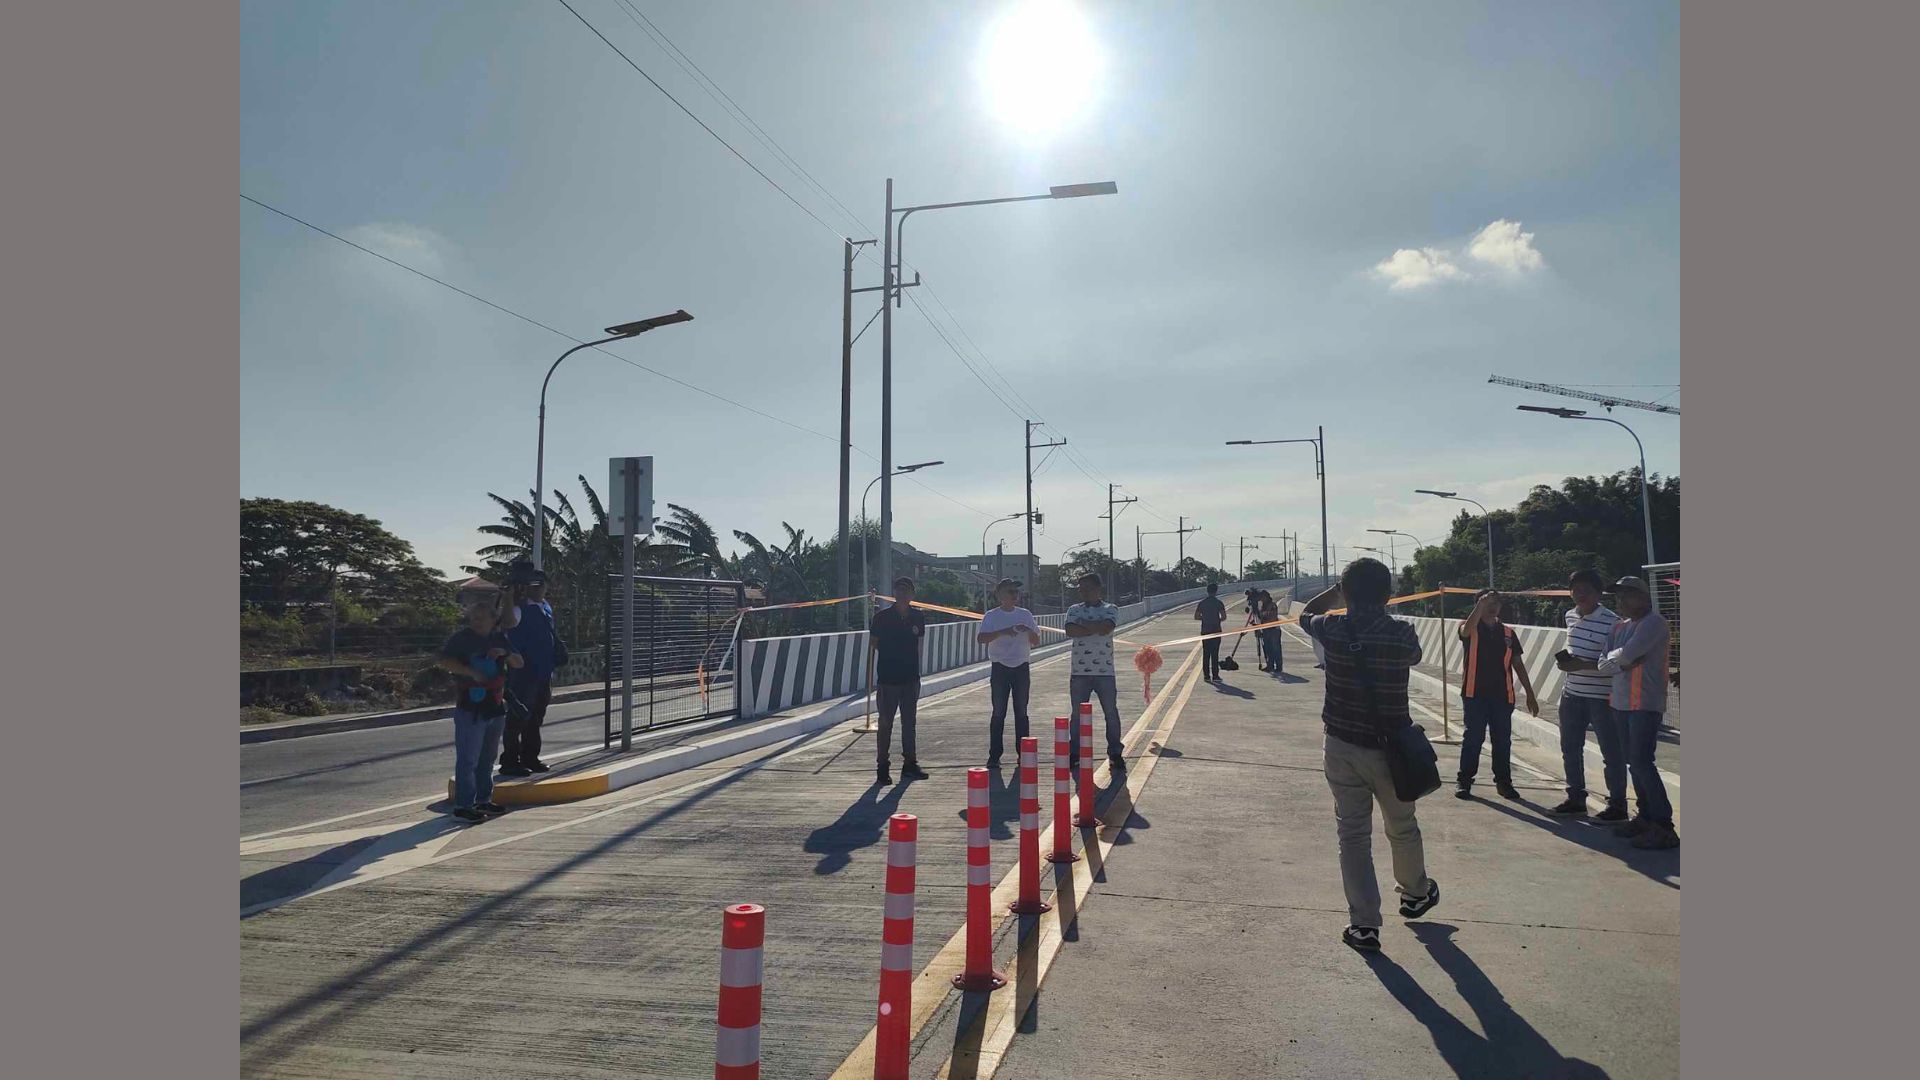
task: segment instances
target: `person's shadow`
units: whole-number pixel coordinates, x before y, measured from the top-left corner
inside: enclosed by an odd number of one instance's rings
[[[1009,824],[1019,819],[1019,767],[1015,765],[1004,773],[1000,768],[989,768],[990,838],[996,840],[1012,840],[1015,836]],[[969,812],[963,807],[957,815],[964,823]],[[1039,770],[1051,778],[1051,765]],[[1014,779],[1010,785],[1005,777],[1010,774]],[[1036,780],[1036,793],[1040,785]],[[1043,804],[1050,806],[1050,801]]]
[[[1458,1076],[1478,1078],[1523,1078],[1527,1080],[1606,1080],[1607,1072],[1592,1063],[1562,1055],[1511,1006],[1500,989],[1451,938],[1458,928],[1447,923],[1410,923],[1412,931],[1454,983],[1456,990],[1468,1004],[1486,1035],[1474,1031],[1435,1000],[1406,970],[1380,952],[1365,953],[1366,962],[1390,994],[1428,1029],[1444,1061]]]
[[[910,780],[904,779],[887,788],[882,796],[882,785],[877,782],[870,785],[858,800],[848,806],[836,821],[814,830],[803,844],[803,851],[822,855],[814,870],[815,875],[832,875],[850,865],[852,852],[879,843],[883,837],[888,819],[896,812]]]

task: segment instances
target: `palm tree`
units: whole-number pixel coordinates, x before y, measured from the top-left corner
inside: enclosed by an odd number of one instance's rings
[[[811,554],[820,546],[807,538],[802,530],[797,530],[788,523],[781,522],[788,538],[786,544],[779,548],[769,548],[752,533],[734,530],[735,537],[748,547],[748,554],[740,561],[748,574],[762,576],[771,590],[783,582],[793,587],[794,595],[777,599],[805,600],[814,598],[812,585],[807,572]],[[770,592],[769,600],[776,599]]]
[[[732,568],[728,558],[720,549],[717,535],[711,525],[698,513],[680,505],[668,503],[669,517],[655,525],[655,532],[667,542],[663,546],[673,561],[671,566],[676,572],[696,574],[710,578],[723,578]]]

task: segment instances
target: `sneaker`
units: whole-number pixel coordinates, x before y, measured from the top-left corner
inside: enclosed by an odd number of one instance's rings
[[[1377,951],[1381,948],[1378,928],[1347,926],[1342,933],[1342,941],[1352,948],[1365,951]]]
[[[996,754],[988,757],[985,764],[988,769],[997,770],[1001,767],[1002,761],[1002,756]]]
[[[918,779],[928,779],[930,775],[920,768],[916,762],[911,761],[903,763],[902,774],[903,778]]]
[[[1603,810],[1594,816],[1595,820],[1607,822],[1622,822],[1627,820],[1629,815],[1624,806],[1610,804]]]
[[[467,807],[454,810],[452,816],[469,823],[479,823],[488,820],[488,816],[474,808]]]
[[[1510,784],[1496,786],[1496,792],[1503,798],[1512,801],[1519,801],[1522,797],[1520,793],[1515,787]]]
[[[1123,773],[1127,771],[1127,761],[1122,757],[1114,756],[1109,758],[1110,771],[1113,773]]]
[[[1566,800],[1550,809],[1549,813],[1562,816],[1581,816],[1589,813],[1585,796],[1576,797],[1570,796]]]
[[[539,774],[551,771],[551,766],[537,759],[530,762],[526,763],[525,767],[532,773]]]
[[[879,785],[885,786],[893,784],[893,779],[889,768],[885,766],[877,768],[876,781]]]
[[[506,807],[495,802],[489,801],[476,804],[475,809],[490,817],[499,816],[508,812]]]
[[[1472,798],[1471,784],[1458,784],[1454,794],[1456,798],[1464,800]]]
[[[1653,824],[1644,818],[1636,817],[1622,825],[1615,827],[1614,831],[1615,835],[1624,838],[1634,838],[1652,828]]]
[[[500,776],[511,778],[523,778],[531,775],[531,770],[517,763],[512,765],[503,766],[497,771]]]
[[[1440,891],[1436,880],[1429,878],[1427,895],[1413,899],[1404,895],[1400,905],[1400,913],[1407,918],[1416,918],[1431,910],[1440,900]]]
[[[1679,847],[1680,842],[1676,832],[1669,826],[1661,825],[1652,825],[1631,841],[1631,847],[1642,850],[1665,850]]]

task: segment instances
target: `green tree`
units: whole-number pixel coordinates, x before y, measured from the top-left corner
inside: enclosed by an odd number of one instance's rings
[[[318,502],[257,498],[240,500],[240,570],[243,601],[267,605],[331,599],[343,594],[373,604],[432,598],[445,592],[445,583],[432,571],[420,564],[410,543],[389,532],[375,519]]]

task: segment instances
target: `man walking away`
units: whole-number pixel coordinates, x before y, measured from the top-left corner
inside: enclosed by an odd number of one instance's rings
[[[920,652],[925,630],[925,614],[913,609],[914,581],[908,577],[900,577],[893,584],[895,598],[891,606],[875,613],[870,623],[869,675],[874,684],[879,723],[877,738],[877,783],[884,785],[893,783],[890,771],[891,732],[896,711],[901,719],[902,778],[923,780],[928,776],[917,764],[915,731],[920,672]]]
[[[1680,845],[1672,816],[1672,806],[1655,761],[1660,727],[1665,709],[1670,657],[1670,629],[1665,617],[1654,611],[1648,586],[1640,577],[1623,577],[1613,586],[1622,619],[1611,628],[1607,652],[1598,662],[1569,658],[1569,671],[1592,669],[1611,677],[1610,704],[1624,733],[1626,758],[1637,801],[1637,816],[1615,829],[1617,835],[1631,838],[1634,848],[1666,850]]]
[[[1225,604],[1218,598],[1218,584],[1210,582],[1207,586],[1207,596],[1196,603],[1193,618],[1200,621],[1202,634],[1217,634],[1222,631],[1226,614]],[[1203,652],[1203,678],[1209,681],[1218,681],[1220,677],[1220,654],[1221,638],[1213,637],[1202,642]]]
[[[499,627],[499,619],[489,601],[477,601],[466,608],[467,625],[451,635],[442,647],[437,665],[457,676],[454,693],[455,785],[453,816],[473,824],[505,812],[504,807],[492,801],[494,760],[499,748],[506,709],[504,698],[508,670],[521,668],[523,662]]]
[[[543,572],[527,563],[517,564],[509,581],[519,622],[506,632],[508,639],[525,664],[509,673],[507,691],[523,710],[509,710],[504,734],[500,773],[516,778],[551,770],[540,758],[542,725],[551,700],[553,674],[566,660],[565,649],[557,634],[553,611],[544,594],[546,583]]]
[[[1005,720],[1010,698],[1014,712],[1016,741],[1029,736],[1030,652],[1040,641],[1034,616],[1026,608],[1017,606],[1020,584],[1012,579],[1003,579],[995,586],[999,605],[984,613],[977,640],[986,645],[990,662],[991,705],[989,768],[998,768],[1002,758]]]
[[[1620,616],[1601,604],[1604,583],[1597,571],[1586,569],[1575,572],[1568,581],[1574,605],[1564,616],[1568,632],[1568,647],[1556,656],[1556,665],[1567,673],[1558,707],[1561,746],[1568,799],[1550,811],[1557,815],[1580,816],[1588,812],[1585,772],[1586,731],[1591,727],[1601,750],[1607,805],[1596,819],[1611,822],[1625,821],[1627,769],[1624,736],[1610,707],[1611,677],[1591,669],[1569,668],[1568,658],[1597,662],[1607,654],[1609,637]]]
[[[1125,770],[1117,699],[1112,637],[1118,618],[1118,608],[1104,601],[1101,579],[1096,574],[1086,574],[1079,579],[1078,588],[1081,601],[1069,607],[1064,617],[1064,630],[1071,640],[1070,689],[1075,716],[1080,705],[1097,695],[1104,713],[1109,760],[1115,774]],[[1076,770],[1082,753],[1092,756],[1093,748],[1080,746],[1080,727],[1077,721],[1072,724],[1070,767]]]
[[[1334,797],[1341,871],[1351,921],[1342,933],[1343,942],[1357,949],[1376,950],[1380,947],[1381,897],[1371,854],[1372,808],[1377,801],[1385,823],[1402,917],[1419,918],[1439,903],[1438,883],[1426,874],[1423,844],[1413,804],[1398,799],[1384,747],[1387,735],[1412,723],[1408,701],[1409,671],[1420,662],[1421,650],[1414,626],[1386,614],[1393,579],[1386,565],[1365,557],[1349,565],[1338,584],[1311,600],[1302,611],[1302,624],[1312,639],[1325,644],[1324,771]],[[1321,614],[1343,601],[1348,609],[1345,615]]]
[[[1465,725],[1455,797],[1469,799],[1482,745],[1492,731],[1492,768],[1497,794],[1512,801],[1521,798],[1511,779],[1511,726],[1515,701],[1514,680],[1516,675],[1526,691],[1529,713],[1538,716],[1537,699],[1524,664],[1523,652],[1517,633],[1499,619],[1502,598],[1496,590],[1486,589],[1477,594],[1474,608],[1458,629],[1459,638],[1465,643],[1461,692]]]

